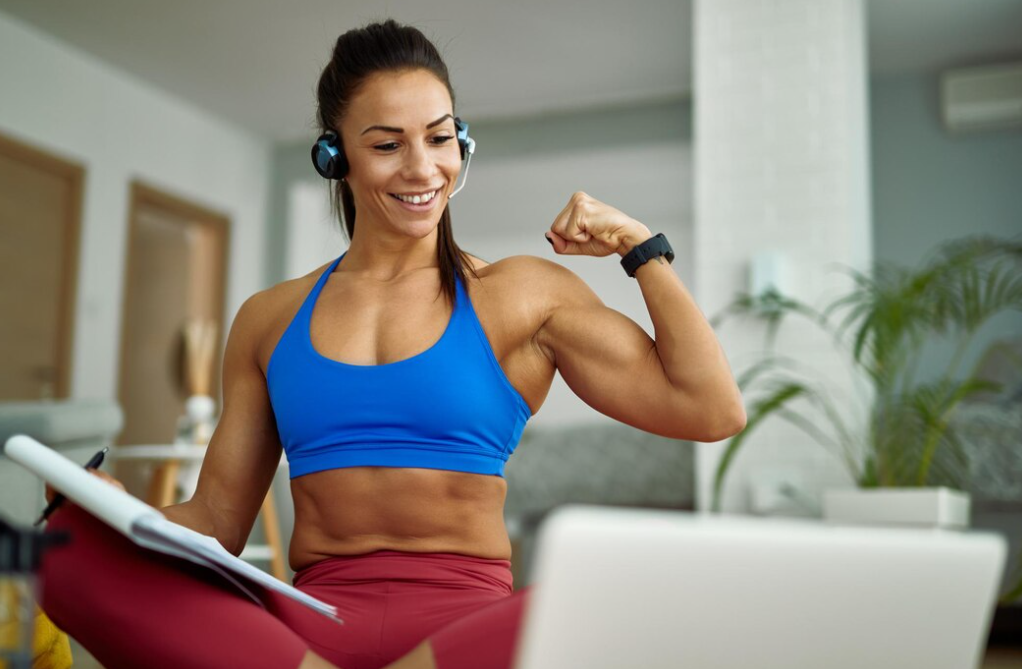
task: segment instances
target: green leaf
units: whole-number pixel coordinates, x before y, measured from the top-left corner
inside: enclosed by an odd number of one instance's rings
[[[754,317],[763,323],[767,354],[736,375],[742,393],[753,398],[746,430],[729,442],[716,471],[712,508],[719,510],[721,492],[729,466],[752,431],[775,414],[830,449],[839,446],[850,472],[862,486],[943,484],[959,487],[968,487],[968,451],[950,421],[956,408],[965,398],[997,386],[976,380],[975,371],[959,381],[957,368],[972,345],[975,332],[991,318],[1006,311],[1022,312],[1022,238],[973,237],[941,244],[913,269],[878,263],[869,273],[848,269],[851,287],[820,311],[773,291],[758,296],[740,295],[714,321],[715,325],[735,316]],[[790,316],[802,316],[832,335],[836,345],[849,355],[856,380],[865,379],[873,388],[873,407],[868,421],[855,429],[846,422],[846,412],[819,381],[827,378],[795,360],[772,352],[782,323]],[[937,336],[951,338],[957,349],[944,368],[926,371],[937,376],[933,383],[917,384],[914,377],[922,368],[925,343]],[[792,403],[799,396],[809,401],[807,405]]]
[[[733,459],[745,441],[764,420],[791,400],[810,391],[806,386],[796,383],[790,383],[783,386],[768,397],[755,403],[748,415],[745,429],[730,440],[721,459],[718,464],[713,488],[712,509],[716,512],[720,511],[721,494],[725,477]]]

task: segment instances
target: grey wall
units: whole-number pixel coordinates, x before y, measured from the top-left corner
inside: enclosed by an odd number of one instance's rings
[[[919,263],[931,249],[944,240],[978,234],[1008,237],[1022,235],[1022,130],[1001,131],[955,136],[948,135],[941,126],[939,110],[939,83],[937,77],[916,75],[874,79],[871,84],[871,107],[875,261],[909,264]],[[970,355],[963,360],[962,370],[970,370],[987,344],[998,338],[1022,336],[1022,316],[1004,315],[990,322],[981,330]],[[954,347],[948,342],[934,341],[927,347],[922,379],[933,377],[951,355]]]
[[[265,275],[265,283],[268,287],[284,280],[288,232],[288,190],[296,182],[323,182],[312,166],[310,153],[315,137],[311,135],[307,143],[279,145],[274,148],[272,160],[269,213],[268,217],[266,255],[264,259]],[[310,272],[315,267],[309,267]]]
[[[536,118],[472,123],[470,118],[471,134],[481,145],[484,140],[487,154],[501,159],[516,156],[538,155],[611,146],[658,144],[691,141],[692,133],[691,100],[671,100],[644,105],[587,111]]]

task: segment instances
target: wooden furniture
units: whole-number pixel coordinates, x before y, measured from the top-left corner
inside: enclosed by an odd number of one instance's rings
[[[201,445],[176,444],[172,445],[142,445],[118,446],[111,451],[112,458],[120,461],[153,462],[158,464],[151,478],[145,501],[155,508],[161,508],[174,504],[177,500],[176,492],[182,472],[182,463],[201,463],[207,448]],[[272,487],[268,491],[261,508],[260,514],[267,544],[259,545],[247,545],[239,557],[252,561],[267,560],[270,565],[270,572],[281,581],[288,581],[278,517]],[[183,498],[189,498],[194,492],[194,484],[183,482]],[[282,459],[280,466],[286,466],[286,461]]]

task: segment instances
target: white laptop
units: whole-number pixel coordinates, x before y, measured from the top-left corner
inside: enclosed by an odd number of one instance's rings
[[[568,506],[553,512],[539,529],[532,590],[514,667],[521,669],[972,669],[980,663],[1005,559],[1006,543],[998,535],[917,529],[841,527],[815,522],[709,516],[680,512]]]

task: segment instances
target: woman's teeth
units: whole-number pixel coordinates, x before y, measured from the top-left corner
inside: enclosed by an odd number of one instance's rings
[[[391,194],[395,197],[407,203],[414,204],[422,204],[428,202],[436,195],[438,191],[434,191],[420,196],[420,195],[407,196],[405,195]]]

